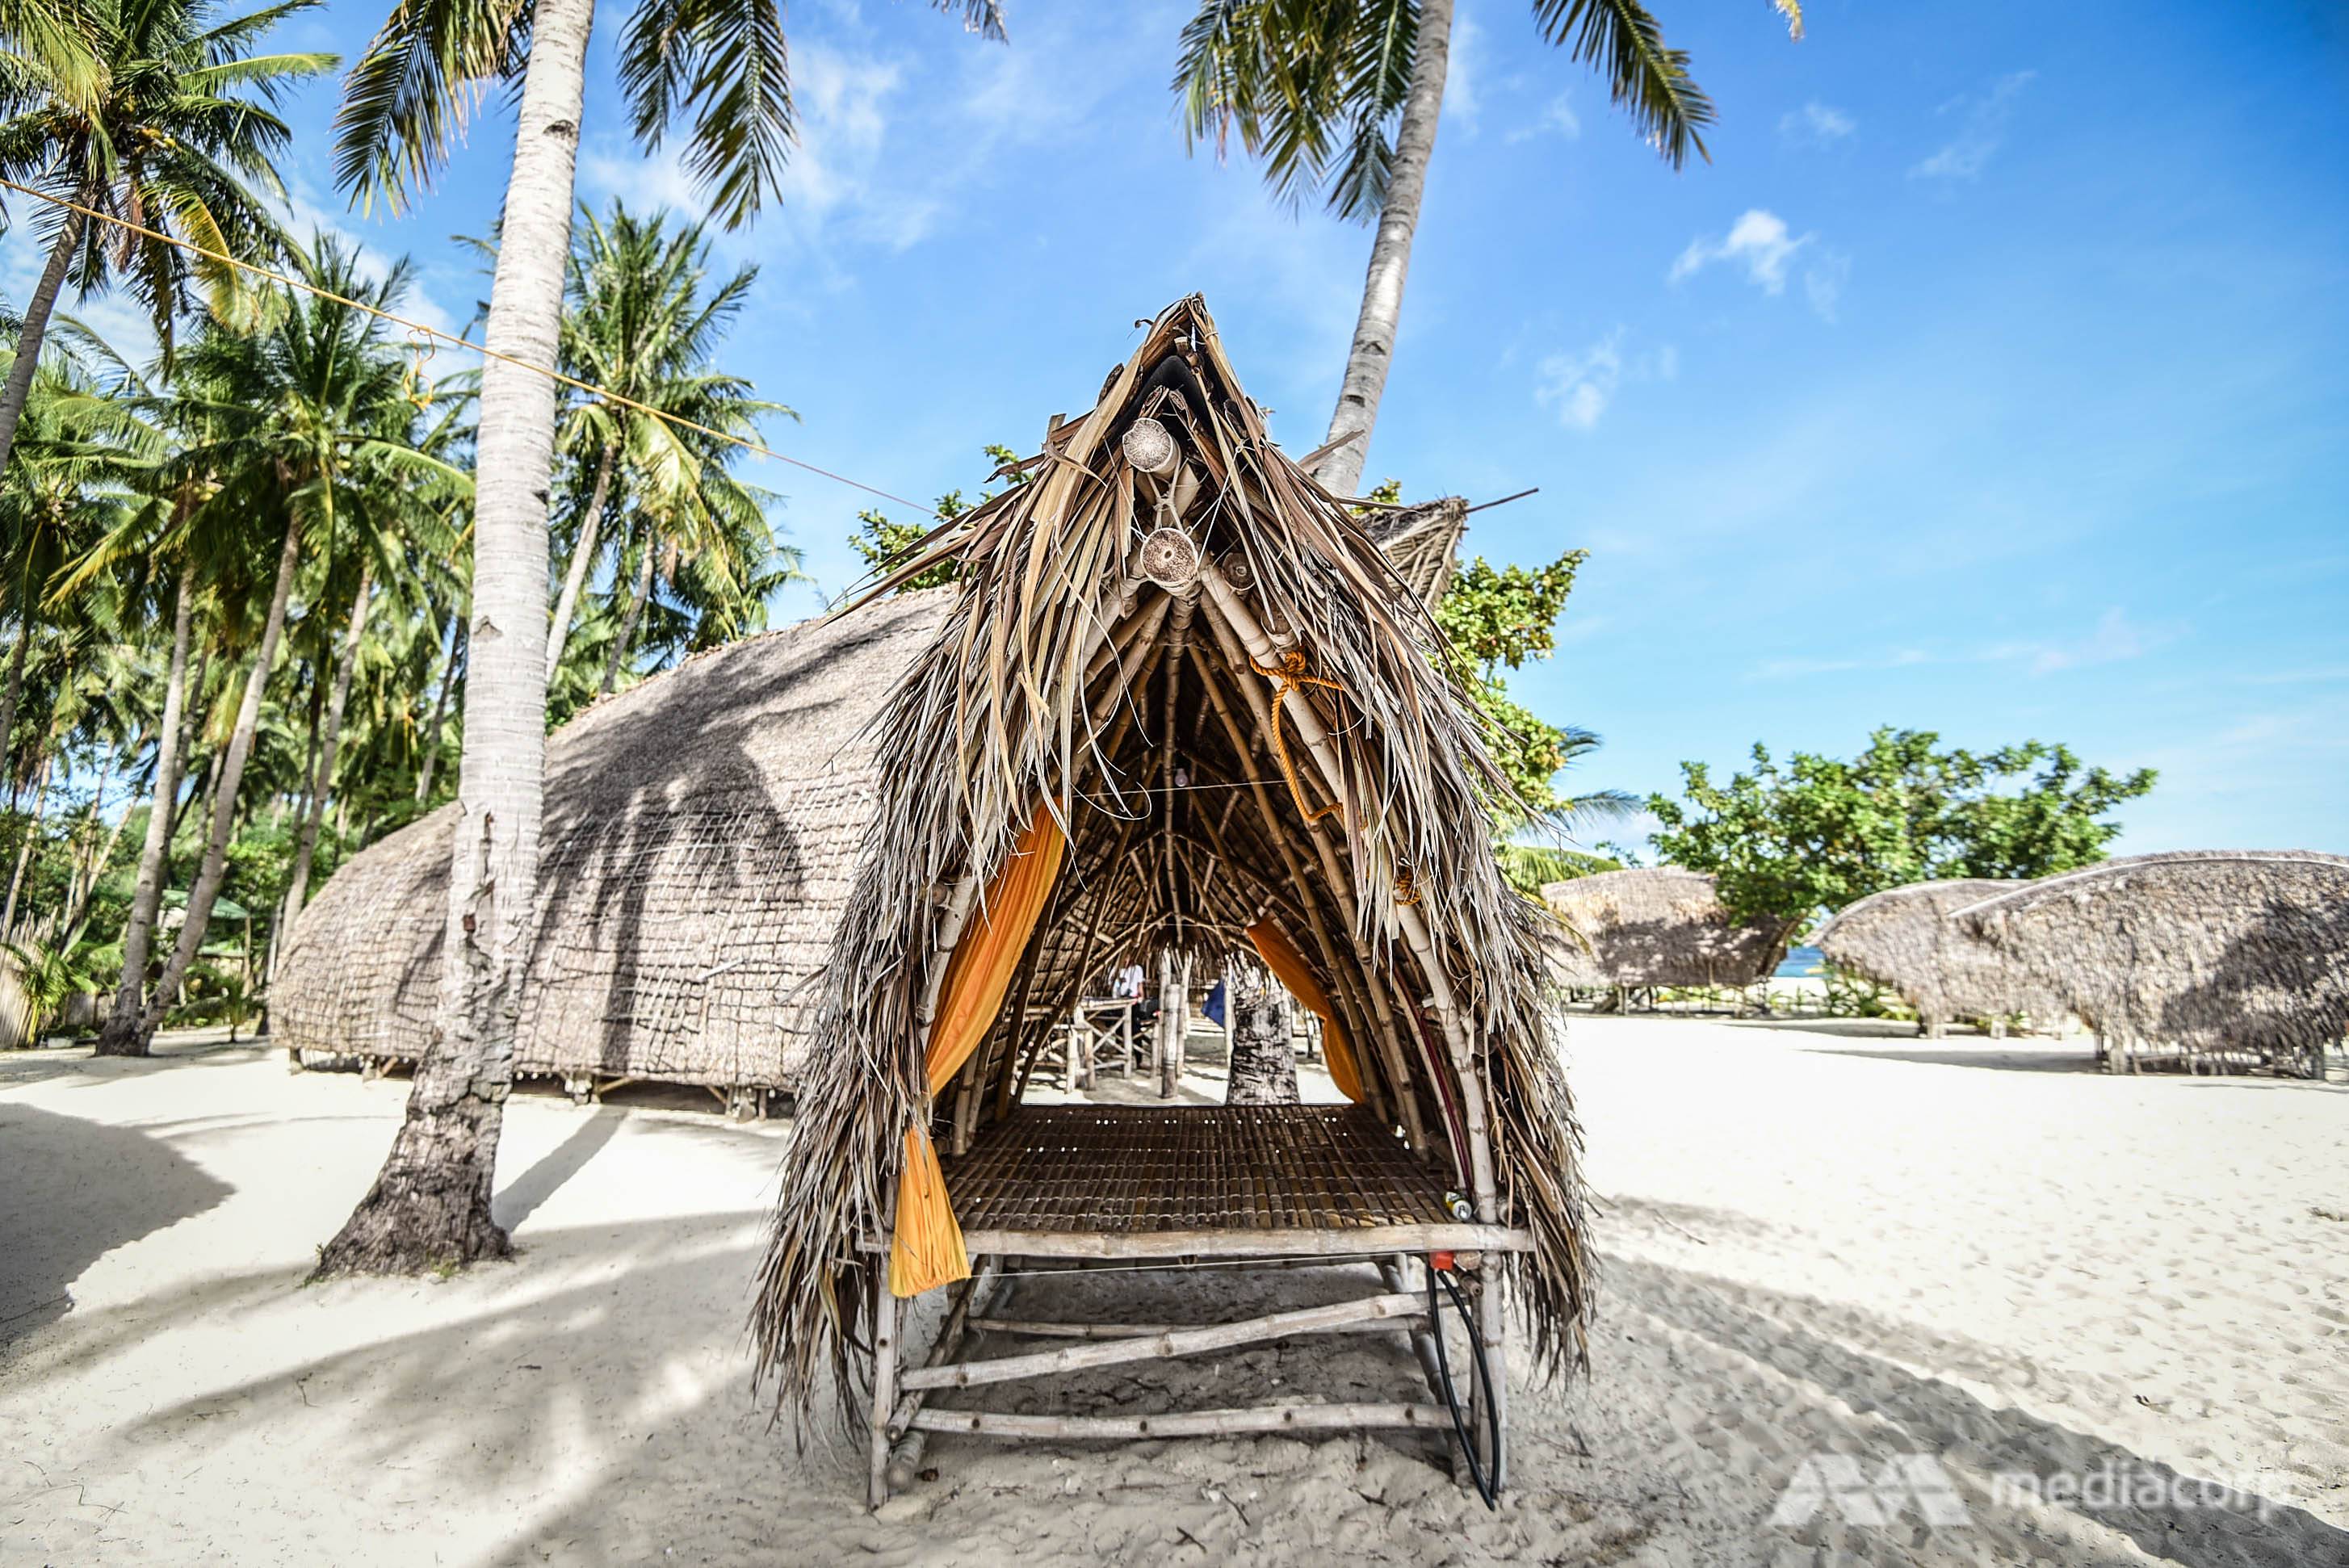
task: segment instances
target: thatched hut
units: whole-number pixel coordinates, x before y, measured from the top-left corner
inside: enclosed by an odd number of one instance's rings
[[[865,724],[942,622],[950,594],[936,590],[898,597],[852,622],[808,623],[713,650],[592,707],[550,739],[539,902],[516,1041],[518,1073],[558,1077],[580,1095],[626,1079],[698,1083],[746,1109],[794,1081],[814,1019],[815,988],[874,797],[874,747]],[[299,919],[272,986],[273,1036],[288,1047],[379,1062],[414,1060],[430,1041],[438,1003],[453,807],[387,837],[341,867]]]
[[[2140,1060],[2170,1057],[2196,1066],[2271,1066],[2321,1077],[2324,1055],[2349,1029],[2349,858],[2303,851],[2189,851],[2124,858],[2022,885],[1960,909],[1953,918],[2018,960],[2098,1030],[2108,1071],[2132,1070]]]
[[[1853,903],[1821,927],[1813,940],[1835,969],[1892,988],[1917,1010],[1922,1034],[1940,1038],[1948,1022],[1965,1017],[1988,1019],[1996,1032],[2012,1016],[2025,1016],[2041,1024],[2059,1019],[2065,1010],[2061,997],[2016,956],[1950,917],[1954,912],[2027,884],[1988,879],[1958,879],[1913,883],[1887,890]]]
[[[758,1366],[785,1411],[805,1418],[827,1394],[869,1439],[876,1502],[928,1433],[1107,1438],[1454,1425],[1449,1377],[1429,1377],[1442,1403],[1325,1404],[1291,1389],[1269,1405],[1147,1416],[1058,1417],[985,1408],[986,1385],[1350,1327],[1400,1326],[1439,1371],[1430,1316],[1463,1303],[1491,1363],[1502,1356],[1502,1285],[1515,1294],[1544,1370],[1582,1359],[1588,1300],[1578,1132],[1542,1004],[1541,915],[1508,888],[1490,851],[1491,801],[1504,787],[1416,584],[1397,576],[1354,511],[1273,445],[1195,296],[1164,312],[1084,415],[1053,424],[1030,480],[965,516],[900,569],[899,579],[947,558],[963,568],[953,607],[877,721],[879,798],[833,949],[753,1314]],[[1324,1047],[1346,1106],[1023,1106],[1022,1088],[1052,1024],[1110,954],[1253,952],[1324,1017]],[[1388,1275],[1379,1295],[1239,1322],[1175,1327],[1006,1322],[985,1305],[1002,1280],[1043,1260],[1113,1260],[1123,1268],[1297,1260],[1376,1262]],[[1497,1483],[1506,1378],[1498,1367],[1468,1400],[1477,1466]],[[946,1285],[953,1291],[937,1344],[919,1361],[904,1343],[907,1298]],[[1040,1334],[1081,1346],[969,1358],[974,1323],[991,1339]]]
[[[1785,922],[1733,923],[1717,895],[1713,876],[1669,866],[1603,872],[1546,884],[1540,890],[1543,902],[1567,930],[1552,937],[1548,950],[1557,983],[1570,987],[1609,987],[1621,992],[1659,987],[1742,987],[1766,979],[1785,955],[1791,925]]]

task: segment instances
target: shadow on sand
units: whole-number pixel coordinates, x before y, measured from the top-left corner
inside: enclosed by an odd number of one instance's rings
[[[17,1103],[0,1103],[0,1346],[64,1315],[72,1307],[71,1284],[98,1259],[124,1244],[218,1205],[233,1190],[147,1131],[74,1118]]]

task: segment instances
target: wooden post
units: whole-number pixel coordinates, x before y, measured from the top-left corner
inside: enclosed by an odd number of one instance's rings
[[[869,1425],[868,1505],[877,1510],[890,1497],[887,1471],[891,1445],[888,1425],[897,1393],[897,1343],[901,1326],[900,1304],[889,1288],[887,1258],[885,1254],[873,1261],[874,1303],[872,1328],[874,1346],[874,1381]]]

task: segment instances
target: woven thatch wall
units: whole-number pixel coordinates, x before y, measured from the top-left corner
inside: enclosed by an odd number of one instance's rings
[[[1383,556],[1358,516],[1273,446],[1195,297],[1164,313],[1090,412],[1053,428],[1035,478],[963,517],[900,574],[953,557],[963,569],[954,608],[882,718],[881,796],[837,938],[754,1312],[754,1337],[785,1408],[804,1413],[822,1387],[852,1396],[875,1262],[857,1243],[893,1229],[889,1194],[916,1120],[944,1147],[1011,1109],[1042,1025],[1020,1023],[1022,1001],[1050,1016],[1115,954],[1246,950],[1247,922],[1276,920],[1319,971],[1359,1046],[1367,1105],[1433,1163],[1467,1182],[1463,1105],[1490,1105],[1494,1154],[1476,1206],[1530,1231],[1535,1250],[1506,1264],[1545,1368],[1579,1362],[1588,1310],[1577,1129],[1543,1003],[1542,916],[1506,883],[1490,851],[1489,792],[1505,787],[1471,702],[1444,672],[1423,573],[1447,558],[1454,536],[1440,515],[1408,579]],[[922,1065],[929,992],[976,892],[994,875],[1041,800],[1068,838],[1057,889],[990,1036],[935,1098]],[[1179,451],[1163,488],[1123,444],[1140,418],[1158,419]],[[1152,518],[1195,543],[1194,568],[1144,578]]]
[[[817,1000],[812,985],[849,886],[854,851],[874,809],[873,744],[864,727],[941,620],[950,595],[941,591],[902,596],[849,622],[804,624],[709,652],[588,710],[550,741],[539,913],[517,1042],[517,1070],[531,1074],[618,1076],[729,1086],[788,1087],[793,1080]],[[452,811],[443,810],[383,840],[343,866],[301,918],[273,988],[273,1031],[289,1047],[399,1059],[414,1058],[429,1043],[439,990]]]
[[[1910,1003],[1930,1033],[1953,1019],[2022,1014],[2044,1023],[2060,1017],[2065,1006],[2056,991],[2037,979],[2020,960],[1950,917],[1957,911],[2028,884],[1984,879],[1961,879],[1915,883],[1886,891],[1854,903],[1824,925],[1814,940],[1835,968],[1892,988]]]
[[[1958,911],[1954,918],[2013,955],[2106,1036],[2131,1047],[2306,1062],[2349,1029],[2349,858],[2295,851],[2190,851],[2127,858],[2036,882]]]
[[[1733,925],[1709,874],[1665,867],[1611,872],[1547,884],[1540,890],[1544,903],[1568,929],[1549,944],[1552,970],[1560,984],[1576,986],[1741,986],[1764,979],[1785,956],[1788,927],[1777,923]]]

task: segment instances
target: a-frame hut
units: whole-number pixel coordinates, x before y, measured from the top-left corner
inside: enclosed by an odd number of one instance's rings
[[[758,1365],[785,1411],[804,1417],[828,1389],[870,1439],[874,1501],[926,1433],[1107,1438],[1403,1427],[1461,1428],[1487,1481],[1503,1479],[1503,1289],[1515,1295],[1545,1371],[1580,1362],[1589,1299],[1577,1130],[1543,994],[1542,914],[1502,879],[1487,803],[1505,787],[1428,613],[1423,584],[1397,574],[1354,504],[1329,494],[1273,444],[1195,296],[1167,309],[1084,415],[1055,423],[1027,481],[957,521],[898,573],[953,559],[962,570],[952,608],[877,720],[879,799],[833,950],[753,1316]],[[1027,1065],[1106,954],[1143,949],[1258,954],[1317,1011],[1345,1106],[1024,1106]],[[1055,1258],[1145,1266],[1302,1258],[1381,1264],[1377,1293],[1336,1305],[1177,1330],[1057,1326],[1083,1345],[974,1357],[968,1324],[1002,1271]],[[1409,1332],[1433,1390],[1423,1402],[1330,1405],[1284,1390],[1269,1403],[1153,1416],[1047,1417],[987,1408],[986,1385],[1388,1321]],[[1477,1328],[1491,1381],[1437,1358],[1429,1317],[1458,1311]],[[939,1341],[917,1362],[904,1343],[907,1298],[945,1285],[955,1292]]]

